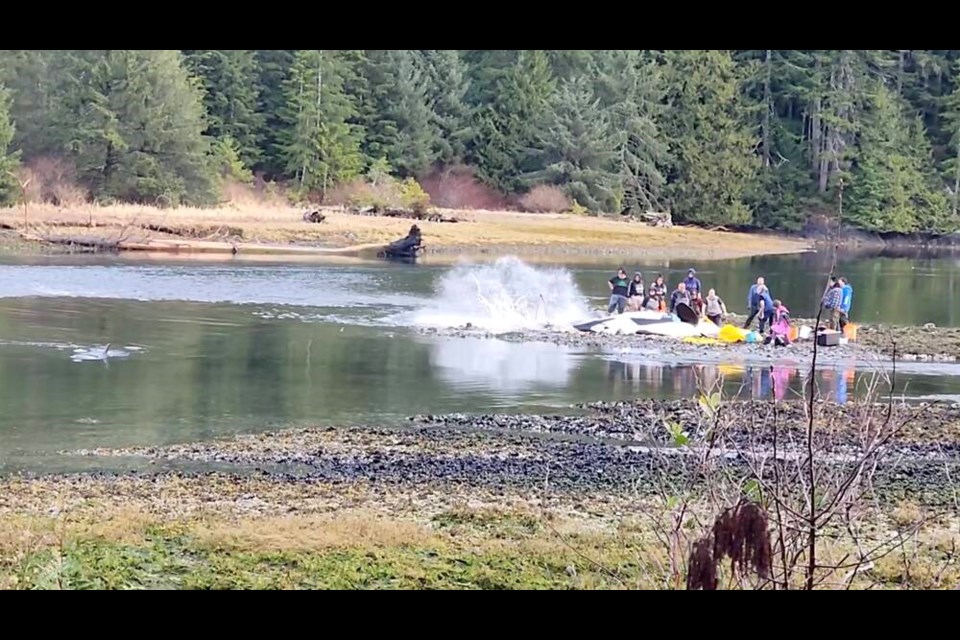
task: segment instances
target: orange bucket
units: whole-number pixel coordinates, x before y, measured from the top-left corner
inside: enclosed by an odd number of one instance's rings
[[[791,326],[789,330],[789,334],[788,334],[790,342],[796,342],[799,337],[799,327],[795,326]]]
[[[857,333],[858,325],[852,324],[847,324],[844,328],[844,337],[848,339],[851,342],[856,342],[857,338]]]

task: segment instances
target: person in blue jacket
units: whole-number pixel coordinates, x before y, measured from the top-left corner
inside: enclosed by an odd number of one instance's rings
[[[759,316],[759,330],[762,335],[767,324],[771,322],[774,314],[773,301],[769,291],[765,284],[765,278],[759,277],[756,283],[750,287],[747,299],[747,305],[749,310],[749,314],[747,319],[743,326],[744,329],[749,329],[754,319]]]
[[[841,288],[840,319],[839,324],[842,332],[849,323],[849,314],[852,306],[853,288],[845,277],[841,277],[839,281]]]

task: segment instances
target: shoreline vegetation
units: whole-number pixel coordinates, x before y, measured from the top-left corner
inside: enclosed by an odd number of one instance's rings
[[[959,231],[960,189],[956,169],[960,153],[960,52],[955,50],[0,50],[0,202],[135,202],[165,205],[214,205],[238,184],[295,202],[334,204],[430,198],[434,205],[465,210],[575,211],[583,214],[669,212],[676,224],[797,232],[836,227],[829,222],[842,209],[845,224],[869,234],[945,236]]]
[[[761,255],[799,253],[811,250],[811,242],[782,236],[707,230],[689,227],[662,228],[614,217],[590,217],[571,214],[538,214],[502,211],[441,211],[459,220],[456,224],[354,214],[343,208],[319,208],[326,218],[318,225],[304,221],[303,210],[288,206],[227,205],[211,209],[146,207],[136,205],[57,207],[48,204],[0,209],[0,247],[68,252],[108,252],[167,253],[210,255],[338,256],[373,257],[381,247],[404,236],[414,222],[423,229],[427,256],[440,258],[473,253],[479,254],[560,257],[588,257],[719,260]]]
[[[72,453],[106,459],[141,459],[154,467],[150,472],[5,477],[0,482],[0,588],[255,588],[638,589],[684,588],[689,541],[710,527],[718,506],[741,492],[768,505],[774,482],[753,463],[778,445],[787,461],[800,454],[806,419],[802,402],[761,402],[723,401],[724,419],[695,401],[640,401],[629,403],[583,405],[579,416],[498,415],[412,416],[409,427],[312,428],[243,436],[214,442]],[[820,530],[818,588],[951,588],[960,584],[957,554],[956,481],[960,409],[927,404],[923,426],[910,422],[915,409],[895,404],[886,422],[887,405],[864,403],[853,407],[819,406],[818,469],[827,501],[834,497],[827,485],[853,468],[849,455],[867,450],[864,434],[886,434],[883,458],[868,454],[869,464],[833,525]],[[701,456],[718,429],[728,456]],[[726,576],[733,588],[758,588],[742,576]],[[167,468],[176,462],[196,466],[192,471]],[[764,478],[762,498],[754,478]]]

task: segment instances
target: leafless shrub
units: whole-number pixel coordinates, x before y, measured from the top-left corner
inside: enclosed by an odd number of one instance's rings
[[[431,200],[437,207],[460,210],[502,210],[507,208],[507,199],[493,188],[480,182],[475,175],[474,169],[466,166],[454,166],[435,171],[426,176],[420,181],[423,188],[429,195]]]
[[[21,169],[21,177],[25,183],[28,178],[27,197],[29,202],[34,203],[45,202],[64,207],[77,206],[88,201],[89,195],[86,189],[79,185],[75,167],[70,161],[58,157],[45,156],[33,159]]]
[[[523,211],[535,213],[560,213],[570,210],[571,202],[561,188],[553,185],[538,185],[519,198],[519,204]]]

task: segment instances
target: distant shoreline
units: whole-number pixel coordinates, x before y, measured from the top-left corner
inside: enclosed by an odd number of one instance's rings
[[[503,255],[656,260],[673,259],[721,260],[758,256],[802,253],[812,250],[811,241],[768,234],[733,232],[686,227],[658,228],[617,217],[589,217],[570,214],[534,214],[498,211],[441,211],[446,216],[458,219],[457,224],[351,214],[337,209],[323,209],[326,220],[316,225],[304,221],[302,209],[250,204],[204,209],[183,208],[167,209],[132,205],[63,207],[29,205],[25,216],[22,208],[0,209],[0,250],[9,253],[99,253],[132,252],[178,254],[375,257],[378,248],[403,237],[415,222],[423,232],[426,256]]]

